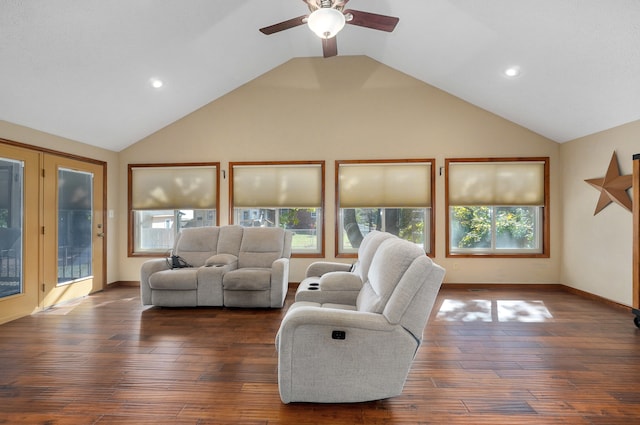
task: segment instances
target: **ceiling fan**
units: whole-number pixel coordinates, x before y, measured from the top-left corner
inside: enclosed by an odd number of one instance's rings
[[[336,35],[346,24],[350,24],[388,32],[393,31],[400,18],[354,10],[345,10],[344,7],[349,0],[303,0],[307,5],[311,13],[294,18],[262,28],[258,31],[268,35],[298,26],[306,23],[312,31],[322,39],[323,53],[324,58],[337,55],[337,48]]]

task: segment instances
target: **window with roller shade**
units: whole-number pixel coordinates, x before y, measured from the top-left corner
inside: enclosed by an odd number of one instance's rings
[[[217,211],[219,187],[219,163],[178,164],[132,164],[128,165],[129,205],[129,255],[165,255],[172,248],[176,236],[182,228],[195,227],[214,226],[218,224]]]
[[[434,238],[433,231],[433,205],[434,159],[404,159],[406,160],[336,161],[336,201],[338,209],[336,227],[336,251],[338,256],[355,256],[364,236],[372,230],[378,230],[388,232],[420,245],[429,254],[433,252]]]
[[[448,212],[447,229],[447,256],[462,255],[474,256],[479,255],[524,257],[522,256],[548,257],[549,223],[548,192],[548,173],[549,162],[548,158],[494,158],[482,159],[445,159],[446,208]]]
[[[230,163],[230,200],[232,222],[246,227],[280,227],[293,231],[292,255],[298,257],[324,257],[323,219],[324,195],[324,161],[295,161],[291,162],[240,162]]]

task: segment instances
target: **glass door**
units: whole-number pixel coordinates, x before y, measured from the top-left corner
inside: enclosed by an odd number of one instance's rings
[[[28,314],[37,309],[38,303],[39,260],[38,249],[38,210],[40,153],[0,143],[0,324]]]
[[[24,161],[7,158],[0,158],[0,298],[5,298],[23,293],[22,265],[23,261],[22,256],[23,215]]]
[[[44,249],[44,291],[41,307],[45,308],[55,304],[103,289],[103,234],[103,186],[102,166],[59,156],[45,155],[44,166],[44,203],[46,210],[55,213],[45,214],[44,221],[43,243]]]

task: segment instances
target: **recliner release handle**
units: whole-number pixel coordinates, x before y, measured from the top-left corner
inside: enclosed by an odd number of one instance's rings
[[[342,340],[346,339],[346,331],[334,330],[332,332],[332,339],[335,339]]]

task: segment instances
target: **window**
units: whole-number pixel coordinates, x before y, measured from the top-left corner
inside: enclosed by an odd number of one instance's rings
[[[57,214],[58,224],[57,231],[58,285],[69,284],[75,280],[89,277],[93,275],[92,265],[93,253],[92,235],[94,214],[93,207],[93,191],[94,177],[92,173],[58,167],[58,209]]]
[[[243,163],[231,163],[231,215],[233,223],[249,227],[281,227],[293,231],[292,248],[292,255],[299,257],[315,257],[324,256],[324,240],[322,236],[323,221],[324,161],[311,162]]]
[[[420,245],[428,253],[433,252],[433,220],[432,205],[434,160],[424,159],[407,160],[336,161],[337,200],[336,247],[337,256],[349,257],[355,255],[363,237],[372,230],[385,231]]]
[[[23,242],[24,202],[23,198],[24,184],[24,161],[0,157],[0,299],[14,295],[23,293],[23,254],[22,250]]]
[[[548,257],[548,239],[549,219],[548,196],[548,158],[519,158],[517,159],[449,159],[445,161],[448,218],[447,225],[447,256],[460,255],[474,256],[479,255],[524,257]]]
[[[129,190],[129,255],[165,255],[173,246],[175,237],[182,228],[212,226],[218,225],[217,210],[219,186],[219,163],[200,163],[196,164],[137,164],[128,166]]]

